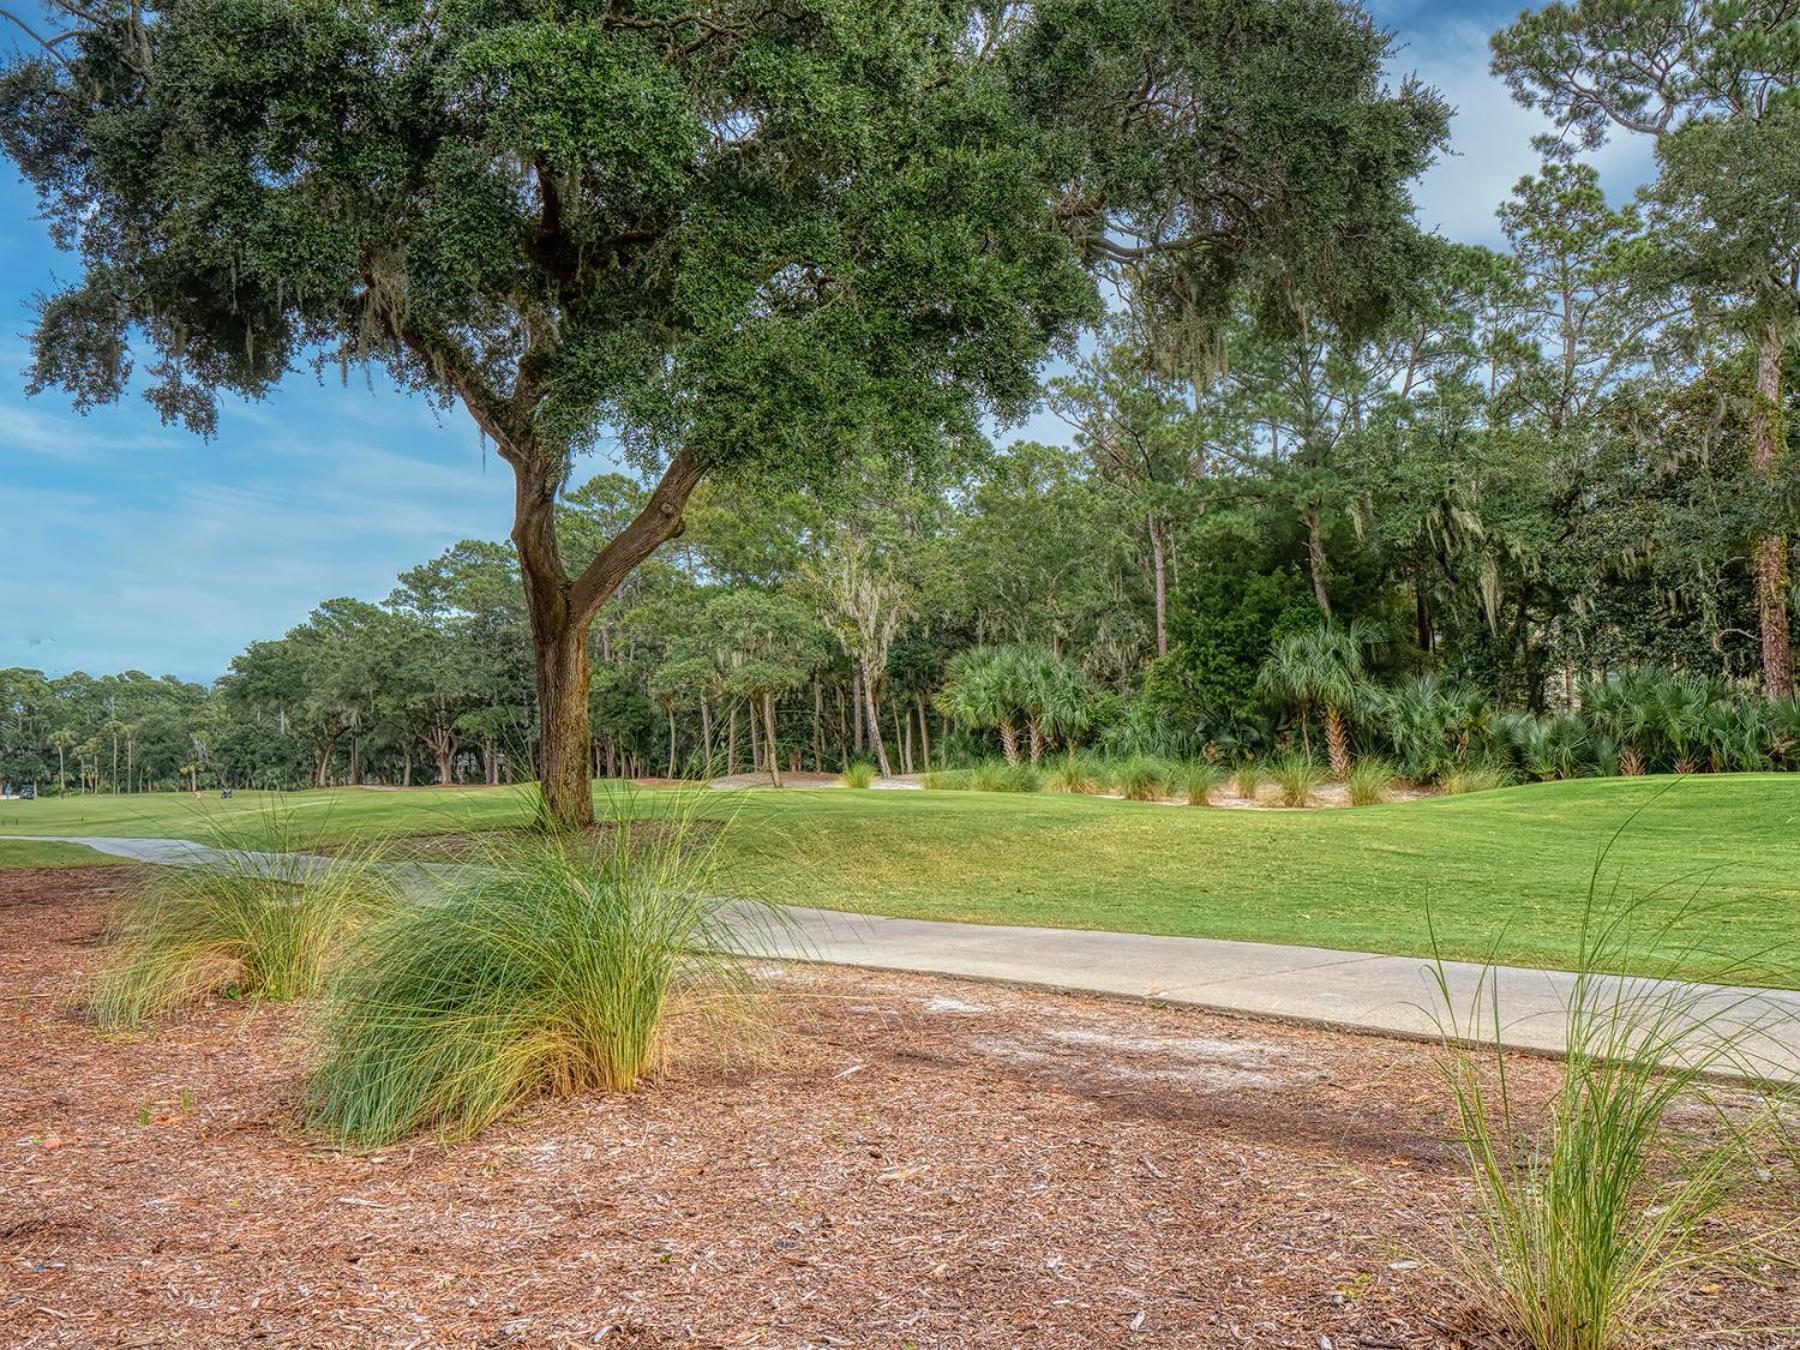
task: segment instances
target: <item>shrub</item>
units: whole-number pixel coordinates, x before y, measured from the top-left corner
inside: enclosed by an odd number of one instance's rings
[[[1168,762],[1157,757],[1146,755],[1134,755],[1119,763],[1114,779],[1119,790],[1126,799],[1136,801],[1158,800],[1170,795],[1172,768]]]
[[[226,991],[248,998],[286,1001],[318,992],[351,933],[390,893],[382,871],[372,866],[373,847],[334,858],[292,857],[295,841],[286,821],[271,818],[248,830],[215,836],[210,854],[195,863],[159,868],[130,900],[105,937],[110,952],[85,997],[86,1007],[103,1026],[130,1027]]]
[[[875,765],[863,760],[853,760],[847,763],[838,781],[844,788],[863,789],[871,788],[878,778],[878,773]]]
[[[1208,760],[1200,759],[1189,761],[1180,766],[1173,777],[1171,785],[1175,794],[1183,798],[1190,805],[1207,805],[1211,803],[1212,795],[1226,779],[1226,772],[1222,767]]]
[[[1756,1166],[1754,1129],[1740,1129],[1702,1081],[1712,1072],[1755,1073],[1746,1045],[1769,1033],[1753,1019],[1725,1022],[1738,1008],[1709,1004],[1706,987],[1672,980],[1620,980],[1596,973],[1617,967],[1631,927],[1633,903],[1603,913],[1597,901],[1604,850],[1590,882],[1575,983],[1565,1006],[1566,1059],[1561,1084],[1548,1105],[1548,1123],[1526,1118],[1509,1093],[1508,1052],[1499,1034],[1504,1014],[1488,970],[1459,1023],[1443,962],[1435,966],[1444,1044],[1440,1063],[1457,1115],[1478,1210],[1453,1255],[1451,1272],[1495,1322],[1530,1345],[1548,1350],[1606,1350],[1645,1335],[1664,1343],[1652,1324],[1680,1273],[1754,1250],[1755,1236],[1736,1235],[1724,1249],[1709,1245],[1709,1221]],[[1699,1143],[1675,1133],[1672,1107],[1694,1102],[1722,1135]],[[1650,936],[1665,952],[1680,915]],[[1725,984],[1743,975],[1736,967],[1717,976]],[[1677,974],[1678,955],[1662,974]]]
[[[1379,756],[1366,756],[1354,762],[1344,780],[1349,803],[1353,806],[1371,805],[1386,801],[1394,790],[1398,781],[1396,770],[1391,762]]]
[[[1233,788],[1237,795],[1247,800],[1257,800],[1265,775],[1263,766],[1254,761],[1245,761],[1236,767],[1232,775]]]
[[[668,1018],[676,1011],[706,1027],[740,1029],[756,1020],[747,968],[736,959],[745,923],[766,910],[720,899],[713,881],[714,847],[678,805],[662,820],[625,822],[595,841],[538,833],[488,844],[481,862],[452,874],[434,902],[394,908],[365,931],[353,966],[332,986],[321,1023],[323,1055],[307,1082],[303,1109],[309,1127],[345,1146],[378,1146],[426,1128],[446,1138],[468,1137],[533,1095],[632,1090],[662,1060]]]
[[[1281,804],[1288,807],[1303,807],[1311,804],[1317,791],[1329,778],[1328,769],[1305,754],[1289,753],[1278,758],[1271,769]]]
[[[930,790],[967,790],[970,782],[970,771],[965,769],[935,769],[925,773],[922,778],[923,786]]]

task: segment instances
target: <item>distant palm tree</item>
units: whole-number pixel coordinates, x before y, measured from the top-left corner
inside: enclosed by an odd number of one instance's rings
[[[47,739],[48,746],[57,750],[59,762],[59,784],[58,793],[59,797],[66,794],[66,751],[75,745],[76,739],[72,732],[65,729],[59,729],[51,734]]]
[[[125,725],[115,718],[103,723],[102,733],[110,737],[111,745],[111,762],[110,785],[111,792],[115,795],[119,792],[118,774],[120,743],[122,738],[128,734]]]
[[[1308,721],[1315,710],[1323,713],[1326,723],[1328,750],[1333,776],[1341,780],[1350,765],[1348,716],[1366,699],[1364,653],[1373,636],[1361,622],[1344,627],[1328,621],[1315,628],[1279,639],[1265,662],[1258,679],[1258,690],[1295,711],[1299,720],[1306,754],[1311,755]]]

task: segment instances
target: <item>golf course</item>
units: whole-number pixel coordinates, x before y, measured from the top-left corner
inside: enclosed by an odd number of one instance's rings
[[[1614,964],[1628,973],[1676,973],[1724,982],[1800,986],[1800,775],[1741,774],[1542,783],[1344,810],[1234,810],[1042,793],[596,787],[596,809],[601,818],[681,812],[720,820],[723,870],[732,890],[776,902],[905,917],[1223,938],[1560,968],[1578,965],[1591,882],[1597,917],[1627,914]],[[228,801],[177,794],[77,797],[0,805],[0,867],[53,866],[103,861],[81,846],[6,839],[16,835],[125,836],[310,846],[449,835],[525,825],[533,818],[529,791],[509,788],[239,792]]]

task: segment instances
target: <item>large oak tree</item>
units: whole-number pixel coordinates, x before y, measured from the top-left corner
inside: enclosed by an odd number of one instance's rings
[[[628,572],[681,529],[687,500],[707,474],[824,483],[847,456],[926,457],[976,442],[984,417],[1022,414],[1044,357],[1099,314],[1103,271],[1137,284],[1173,328],[1200,324],[1248,286],[1291,295],[1406,216],[1405,186],[1442,139],[1444,108],[1428,90],[1383,86],[1387,39],[1339,0],[558,0],[363,0],[175,0],[151,9],[126,0],[57,1],[0,80],[0,141],[38,191],[54,238],[79,256],[82,275],[38,312],[32,388],[62,387],[81,407],[118,398],[131,378],[134,349],[150,354],[144,392],[163,417],[212,433],[221,391],[257,398],[303,363],[381,365],[402,387],[462,405],[515,474],[513,527],[538,661],[539,775],[549,818],[568,825],[590,821],[587,630]],[[642,508],[589,558],[563,557],[554,512],[576,456],[604,445],[653,483]]]

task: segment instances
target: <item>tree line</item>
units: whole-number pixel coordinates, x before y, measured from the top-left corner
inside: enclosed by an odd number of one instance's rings
[[[1669,672],[1775,705],[1792,697],[1793,393],[1800,308],[1800,125],[1791,19],[1780,5],[1702,7],[1675,24],[1657,3],[1549,5],[1494,36],[1495,70],[1562,129],[1501,210],[1505,250],[1451,244],[1416,228],[1409,185],[1443,146],[1449,109],[1433,90],[1382,75],[1392,44],[1359,9],[1329,0],[1226,6],[1031,4],[521,6],[467,24],[454,12],[334,12],[245,4],[68,12],[70,54],[17,59],[0,82],[0,135],[85,272],[40,308],[32,381],[93,403],[121,394],[136,340],[158,355],[148,394],[161,415],[209,433],[221,391],[257,396],[298,363],[382,363],[407,388],[464,407],[516,477],[510,540],[466,543],[406,574],[383,604],[332,599],[287,635],[247,649],[192,713],[194,756],[219,781],[300,783],[538,778],[552,819],[581,823],[590,775],[829,768],[864,754],[886,771],[1084,739],[1237,755],[1314,739],[1340,762],[1373,737],[1370,707],[1302,697],[1265,667],[1292,641],[1355,657],[1358,688],[1439,679],[1452,700],[1530,716],[1577,715],[1590,691],[1633,671]],[[1656,181],[1619,207],[1570,153],[1615,134],[1652,140]],[[8,745],[43,758],[58,704],[20,674],[8,706]],[[976,711],[994,670],[1076,713],[1017,723]],[[988,445],[986,431],[1047,405],[1068,425],[1067,444]],[[575,457],[605,440],[634,472],[576,484]],[[96,742],[90,704],[74,699],[68,734]]]

